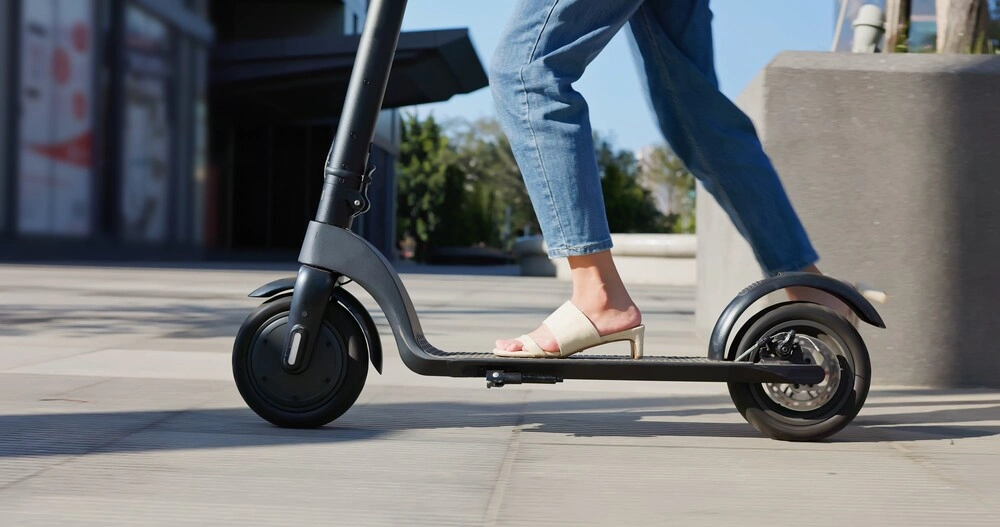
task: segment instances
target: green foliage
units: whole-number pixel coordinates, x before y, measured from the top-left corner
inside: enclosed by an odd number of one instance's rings
[[[443,126],[431,116],[422,119],[413,113],[403,117],[397,184],[397,233],[402,238],[412,238],[416,243],[415,258],[425,261],[431,247],[476,245],[510,249],[514,238],[524,231],[538,232],[536,218],[519,169],[506,136],[494,120],[456,121]],[[694,179],[666,146],[653,149],[650,158],[639,164],[632,152],[614,149],[608,141],[595,136],[596,154],[609,224],[612,232],[694,232]],[[658,209],[650,188],[667,191],[669,216]]]
[[[695,225],[696,179],[687,169],[678,156],[665,144],[643,149],[639,163],[639,180],[644,187],[652,190],[660,210],[666,214],[670,232],[677,233],[695,233]]]
[[[450,125],[451,135],[430,115],[424,120],[411,113],[403,118],[399,162],[397,194],[397,233],[402,237],[411,236],[417,242],[416,259],[425,260],[431,247],[483,245],[508,248],[520,227],[536,225],[534,214],[508,141],[495,122],[486,120],[469,123],[459,121]]]
[[[466,175],[466,199],[475,203],[468,211],[468,221],[481,222],[472,237],[464,240],[468,243],[481,243],[496,247],[508,248],[514,238],[523,229],[537,231],[536,218],[508,139],[494,120],[481,119],[476,121],[456,123],[455,130],[451,137],[455,146],[455,162],[459,170]]]
[[[640,185],[638,179],[638,165],[633,154],[627,151],[615,151],[605,139],[595,138],[595,147],[609,225],[611,232],[626,233],[656,233],[669,232],[668,220],[656,207],[648,190]]]
[[[896,40],[894,43],[888,43],[892,46],[894,53],[908,53],[910,46],[909,37],[908,39],[909,31],[909,23],[900,24]]]
[[[422,121],[415,115],[407,115],[401,121],[401,141],[397,182],[397,232],[404,236],[412,236],[417,242],[417,255],[421,260],[425,255],[432,235],[439,225],[449,177],[449,153],[448,142],[441,129],[432,116]]]

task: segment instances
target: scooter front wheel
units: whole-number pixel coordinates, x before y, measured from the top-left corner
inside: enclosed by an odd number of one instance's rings
[[[283,368],[281,357],[291,303],[291,295],[261,304],[245,321],[236,336],[232,360],[234,379],[240,394],[248,406],[262,418],[280,427],[293,428],[313,428],[325,425],[339,417],[353,405],[364,387],[368,370],[368,349],[362,330],[346,308],[335,302],[328,304],[309,364],[301,373],[291,373]]]
[[[729,383],[729,392],[736,407],[746,420],[758,430],[773,439],[793,441],[818,441],[835,434],[851,422],[864,404],[870,387],[870,359],[864,342],[852,324],[834,311],[818,304],[797,302],[777,305],[767,309],[751,321],[735,349],[746,356],[730,358],[753,361],[761,360],[762,342],[788,346],[785,351],[792,354],[789,361],[821,365],[826,373],[822,383],[812,385],[777,383],[752,384],[746,383]]]

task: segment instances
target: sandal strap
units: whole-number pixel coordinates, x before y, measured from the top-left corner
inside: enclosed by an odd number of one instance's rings
[[[540,358],[544,358],[549,355],[555,355],[553,354],[547,354],[530,335],[524,334],[514,340],[520,341],[522,344],[522,351],[527,357]]]
[[[564,356],[574,353],[582,348],[590,346],[600,339],[599,333],[586,315],[570,301],[567,301],[550,315],[543,323],[549,329],[559,346],[559,356]]]

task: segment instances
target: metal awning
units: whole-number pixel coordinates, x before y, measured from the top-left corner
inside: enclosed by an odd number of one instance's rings
[[[269,117],[286,121],[331,121],[340,115],[360,35],[330,37],[318,36],[246,41],[219,42],[214,50],[211,69],[212,103],[214,107],[235,110],[249,118]],[[383,106],[389,108],[444,101],[458,94],[470,93],[488,85],[487,76],[465,28],[431,31],[405,32],[400,35]]]

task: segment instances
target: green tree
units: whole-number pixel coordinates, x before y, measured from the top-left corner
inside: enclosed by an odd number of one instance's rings
[[[670,231],[677,233],[695,233],[695,223],[696,179],[687,169],[684,164],[668,145],[662,144],[643,149],[639,156],[639,182],[652,192],[660,211],[666,215]]]
[[[480,119],[475,121],[458,123],[451,137],[454,145],[457,167],[465,175],[466,199],[466,221],[477,226],[479,239],[474,241],[508,249],[513,238],[526,226],[534,230],[538,224],[518,166],[507,138],[496,121],[491,119]]]
[[[410,236],[417,242],[416,259],[426,260],[432,247],[482,245],[507,248],[518,228],[525,224],[534,225],[534,215],[509,144],[497,124],[491,120],[481,120],[470,123],[462,120],[439,123],[431,116],[421,119],[412,114],[403,116],[397,194],[397,232],[404,237]]]
[[[414,113],[403,117],[401,125],[401,137],[397,183],[397,232],[402,236],[412,236],[417,242],[416,258],[422,260],[426,258],[431,238],[441,221],[441,210],[445,200],[449,174],[450,148],[441,128],[431,115],[422,121]]]
[[[509,249],[514,237],[524,228],[536,231],[537,221],[519,169],[506,136],[495,121],[487,119],[472,122],[456,121],[443,126],[431,116],[423,119],[411,114],[403,117],[399,162],[397,197],[397,232],[402,236],[415,238],[417,260],[426,260],[432,246],[465,246],[479,244]],[[615,150],[608,141],[595,137],[597,158],[609,225],[613,232],[669,232],[678,218],[667,218],[658,210],[650,192],[639,183],[640,169],[633,153],[623,150]]]
[[[615,151],[607,140],[595,136],[595,147],[598,166],[600,171],[602,188],[609,225],[611,232],[628,233],[654,233],[669,232],[667,219],[656,207],[649,191],[641,186],[638,181],[638,165],[633,154],[626,150]]]

